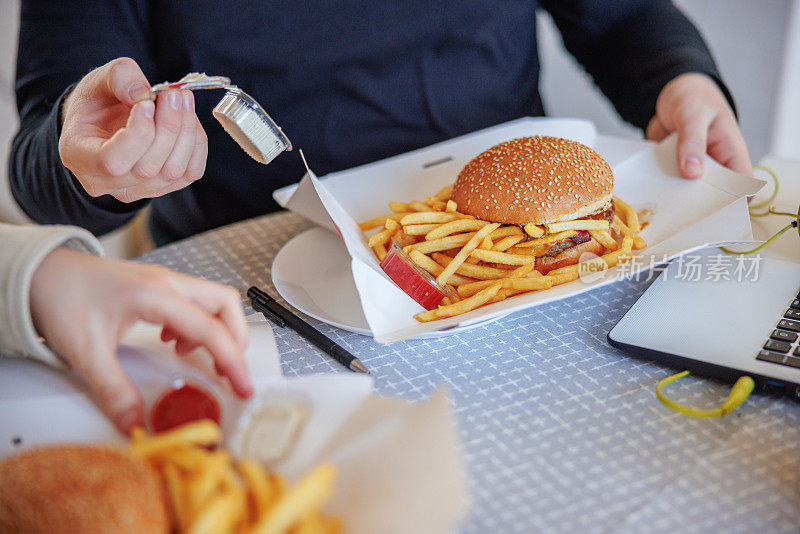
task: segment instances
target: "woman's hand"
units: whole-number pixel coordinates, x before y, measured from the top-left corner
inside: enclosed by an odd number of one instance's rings
[[[741,134],[733,112],[719,87],[709,76],[696,73],[688,73],[676,77],[663,88],[656,102],[656,114],[650,121],[646,130],[647,139],[659,141],[674,132],[678,132],[677,158],[679,170],[684,178],[699,178],[704,173],[703,162],[706,153],[723,165],[737,172],[751,176],[753,172],[747,148]]]
[[[139,320],[162,326],[162,341],[174,340],[177,353],[184,354],[200,346],[205,347],[213,358],[217,372],[228,379],[238,396],[246,397],[252,394],[252,386],[243,353],[249,342],[239,293],[228,286],[176,273],[163,267],[106,259],[60,247],[49,254],[35,272],[31,283],[30,304],[35,327],[51,349],[67,360],[88,385],[99,405],[119,429],[126,432],[143,421],[143,403],[139,393],[117,359],[117,347],[129,329]]]
[[[74,88],[62,105],[63,124],[59,141],[59,152],[63,163],[78,179],[90,196],[111,195],[123,202],[131,202],[144,198],[158,197],[185,187],[204,174],[208,148],[207,137],[194,111],[194,99],[191,91],[170,91],[159,95],[157,105],[149,100],[150,85],[136,62],[128,58],[118,58],[90,72]]]

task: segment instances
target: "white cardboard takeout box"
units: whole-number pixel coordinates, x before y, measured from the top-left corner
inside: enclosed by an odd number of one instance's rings
[[[351,268],[365,316],[376,341],[389,343],[411,338],[427,332],[470,324],[581,293],[655,266],[678,255],[707,246],[752,240],[746,197],[758,192],[766,182],[737,174],[706,158],[704,176],[696,180],[680,179],[675,158],[676,139],[674,135],[613,166],[615,181],[614,194],[640,211],[646,209],[652,213],[648,225],[641,233],[649,247],[635,252],[634,261],[611,268],[602,277],[589,281],[581,279],[543,291],[524,294],[453,317],[420,324],[413,316],[424,310],[386,276],[368,245],[368,236],[360,230],[357,223],[389,213],[388,202],[422,200],[452,183],[463,166],[475,155],[500,142],[523,136],[546,135],[569,138],[593,147],[597,134],[591,122],[574,119],[524,118],[483,130],[398,156],[317,178],[310,169],[298,184],[276,191],[274,197],[284,207],[340,234],[352,259]]]

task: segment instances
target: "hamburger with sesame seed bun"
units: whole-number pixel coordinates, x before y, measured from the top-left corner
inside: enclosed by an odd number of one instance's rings
[[[486,221],[523,226],[530,223],[537,225],[583,219],[598,219],[613,220],[614,206],[612,198],[613,174],[607,162],[593,149],[572,140],[545,136],[535,136],[515,139],[495,145],[472,159],[460,172],[453,187],[452,200],[458,205],[458,211]],[[555,242],[536,256],[536,269],[543,274],[555,269],[578,263],[582,254],[590,253],[601,255],[607,250],[585,230],[578,230],[574,235]]]

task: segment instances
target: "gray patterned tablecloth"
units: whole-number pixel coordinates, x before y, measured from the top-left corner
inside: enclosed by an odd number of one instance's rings
[[[600,532],[727,532],[800,532],[800,403],[756,394],[732,415],[722,419],[700,420],[688,419],[663,407],[654,397],[655,383],[673,371],[631,358],[607,344],[606,334],[647,286],[646,280],[623,281],[562,301],[519,312],[491,324],[450,336],[380,346],[369,338],[308,319],[329,336],[360,357],[374,375],[377,391],[410,399],[423,399],[440,383],[450,384],[474,500],[470,515],[460,529],[463,533]],[[140,260],[162,264],[180,271],[227,283],[245,291],[251,284],[273,289],[269,269],[278,250],[291,238],[311,226],[295,214],[281,213],[235,224],[153,251]],[[275,329],[285,375],[345,371],[289,329]],[[671,385],[673,397],[690,398],[695,405],[717,405],[727,394],[728,386],[690,377]]]

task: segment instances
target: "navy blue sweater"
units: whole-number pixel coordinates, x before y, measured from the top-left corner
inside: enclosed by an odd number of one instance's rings
[[[416,0],[313,0],[301,3],[266,0],[84,0],[77,2],[26,0],[22,5],[16,90],[21,126],[13,142],[10,163],[11,190],[21,207],[38,222],[78,224],[100,235],[127,222],[147,201],[125,204],[109,196],[91,198],[60,161],[58,153],[58,108],[64,91],[92,69],[118,56],[135,58],[151,83],[176,80],[192,70],[228,76],[263,105],[320,175],[397,154],[515,118],[545,113],[539,93],[535,11],[540,5],[551,13],[568,47],[627,121],[643,129],[654,113],[656,98],[662,87],[675,76],[692,70],[720,79],[708,49],[692,24],[667,0],[541,0],[462,0],[455,2]],[[297,151],[284,153],[266,167],[247,157],[209,113],[222,93],[197,91],[197,112],[210,140],[206,175],[187,188],[152,201],[151,229],[159,244],[278,208],[270,196],[273,190],[298,180],[304,174]]]

